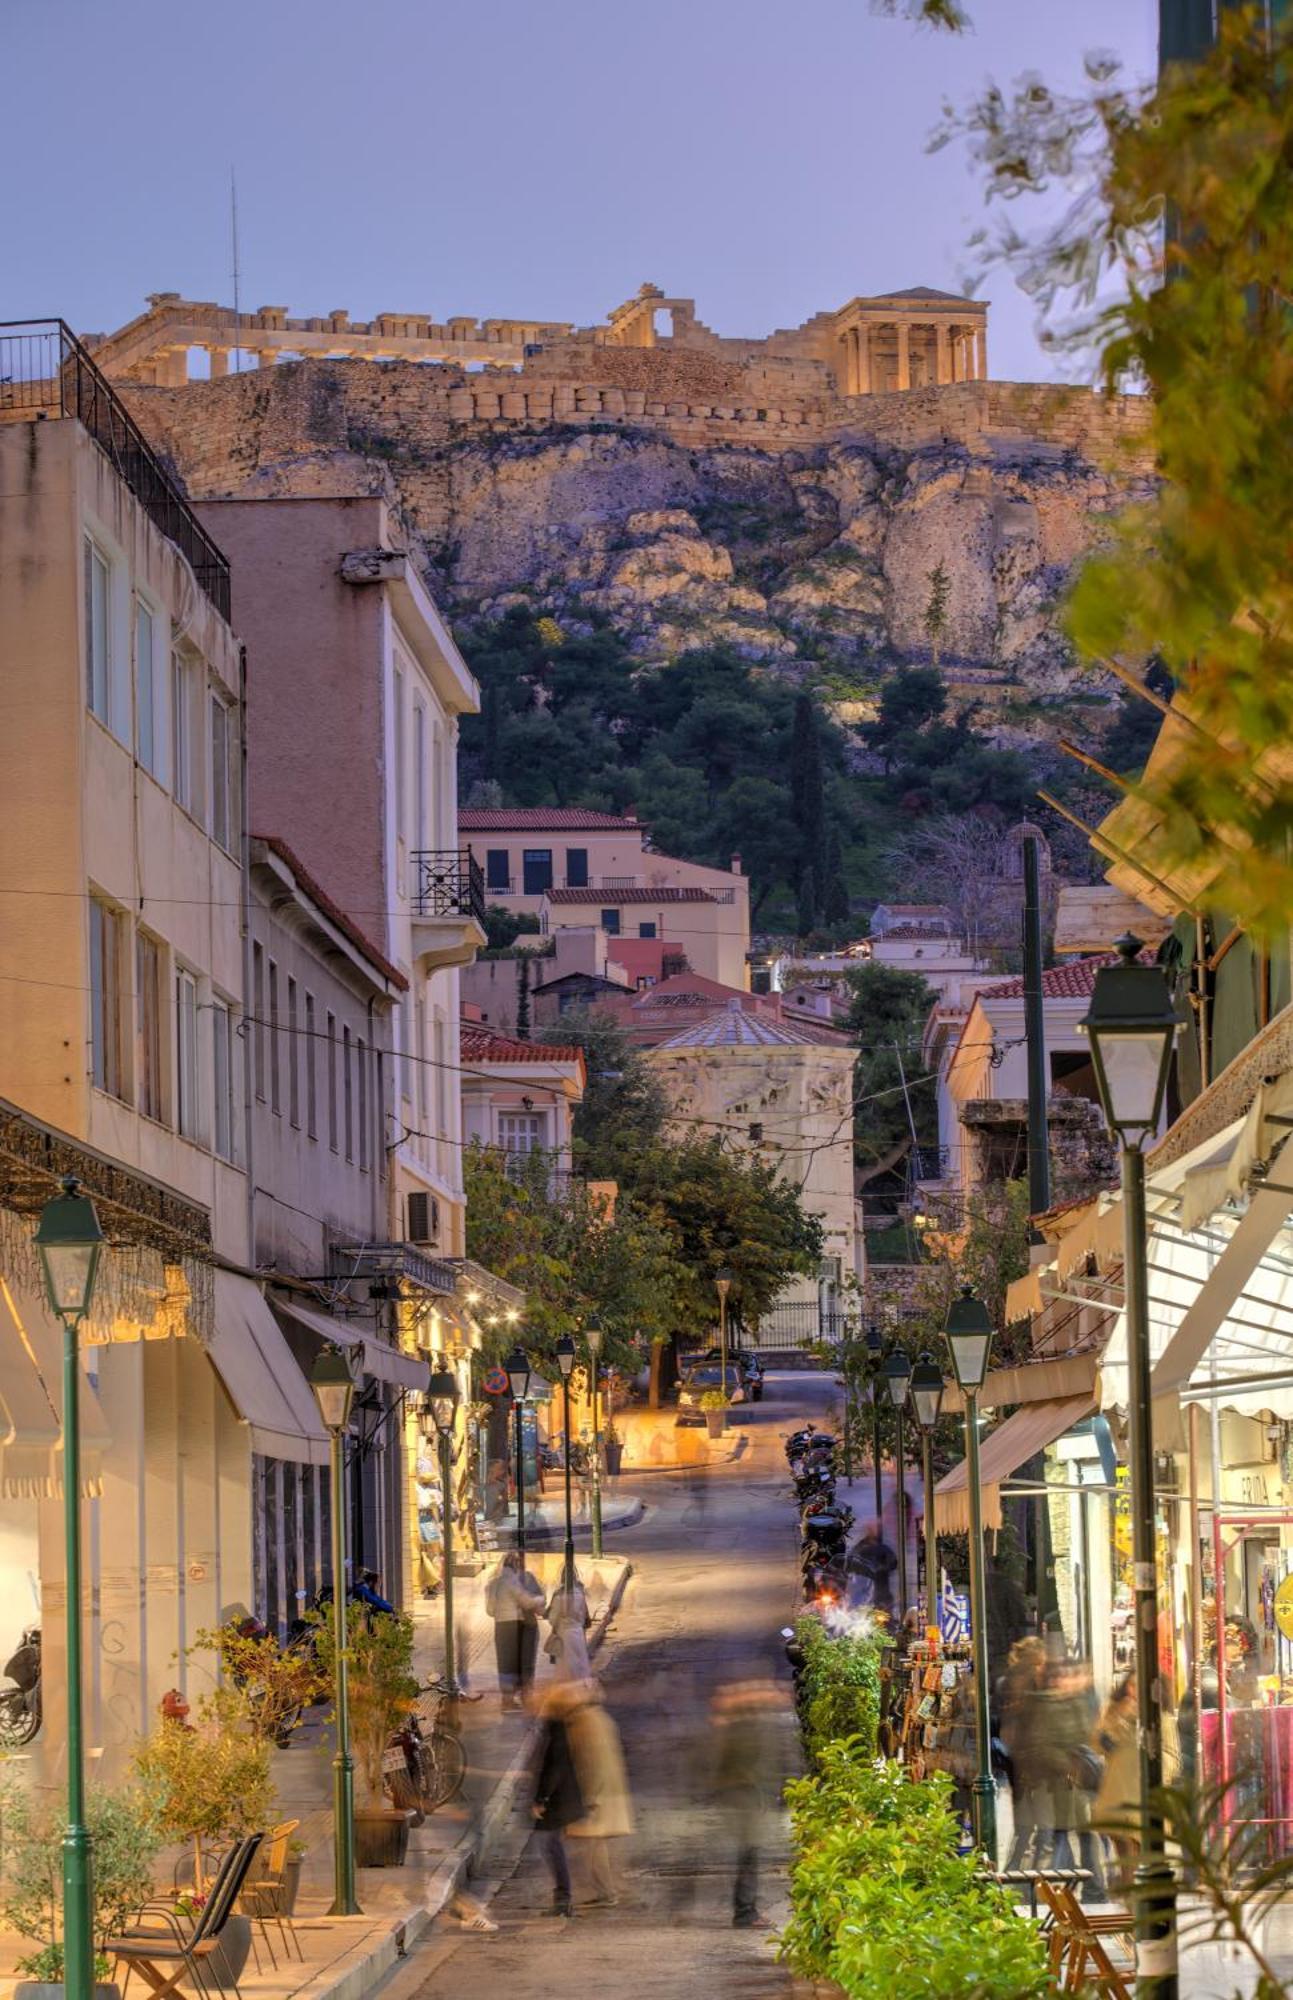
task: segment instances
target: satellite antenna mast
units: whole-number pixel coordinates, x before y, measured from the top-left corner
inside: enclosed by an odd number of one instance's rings
[[[236,170],[231,166],[230,180],[233,301],[235,324],[234,373],[240,373],[242,368],[240,294],[240,270]]]

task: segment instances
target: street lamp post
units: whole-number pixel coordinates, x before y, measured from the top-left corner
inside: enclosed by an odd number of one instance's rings
[[[732,1272],[725,1267],[719,1270],[715,1278],[715,1284],[719,1299],[720,1315],[721,1386],[726,1406],[727,1390],[728,1336],[728,1299],[732,1283]],[[724,1423],[726,1423],[726,1412],[724,1412]]]
[[[991,1320],[986,1308],[966,1286],[950,1309],[944,1329],[956,1379],[964,1399],[969,1507],[969,1555],[971,1578],[971,1616],[976,1729],[976,1775],[970,1786],[975,1837],[991,1868],[996,1866],[996,1797],[992,1772],[988,1677],[988,1656],[978,1428],[977,1397],[986,1376],[992,1336]]]
[[[602,1557],[601,1478],[600,1393],[600,1359],[603,1343],[603,1329],[599,1319],[592,1315],[585,1325],[585,1338],[590,1356],[593,1439],[592,1444],[592,1483],[591,1506],[592,1554],[595,1560]]]
[[[311,1383],[330,1442],[330,1496],[335,1678],[336,1748],[333,1761],[334,1847],[334,1901],[329,1914],[339,1916],[361,1914],[356,1895],[354,1828],[354,1769],[349,1736],[347,1595],[345,1572],[345,1490],[343,1447],[354,1394],[354,1381],[348,1358],[339,1347],[322,1348],[311,1370]]]
[[[505,1364],[513,1399],[515,1430],[517,1505],[516,1545],[521,1558],[521,1567],[523,1572],[525,1555],[523,1431],[523,1405],[529,1394],[531,1375],[530,1364],[522,1347],[518,1343]]]
[[[843,1470],[846,1481],[851,1488],[853,1482],[853,1413],[852,1399],[853,1377],[853,1333],[851,1327],[846,1327],[841,1356],[841,1373],[844,1392],[843,1405]]]
[[[938,1622],[938,1566],[932,1455],[933,1434],[939,1420],[945,1385],[941,1369],[931,1355],[923,1352],[913,1369],[911,1379],[911,1398],[922,1436],[922,1475],[924,1499],[924,1537],[926,1590],[925,1615],[927,1624]]]
[[[1162,968],[1138,963],[1141,941],[1129,934],[1118,940],[1120,963],[1102,968],[1096,978],[1088,1014],[1078,1027],[1088,1036],[1097,1086],[1107,1123],[1119,1140],[1124,1221],[1124,1270],[1139,1768],[1140,1861],[1134,1875],[1138,2000],[1177,2000],[1176,1882],[1167,1857],[1164,1821],[1157,1797],[1163,1781],[1161,1695],[1157,1656],[1158,1593],[1143,1147],[1158,1129],[1179,1022]]]
[[[438,1437],[441,1486],[444,1634],[444,1680],[452,1693],[457,1693],[453,1590],[453,1544],[452,1441],[459,1398],[457,1379],[450,1369],[429,1374],[426,1393]]]
[[[574,1590],[575,1570],[572,1505],[571,1424],[570,1381],[576,1357],[575,1341],[567,1334],[557,1343],[556,1354],[563,1381],[565,1445],[564,1454],[565,1541],[564,1550],[564,1587],[568,1594]]]
[[[92,1844],[85,1816],[83,1715],[81,1522],[80,1517],[79,1329],[91,1303],[104,1238],[93,1202],[79,1191],[75,1177],[63,1180],[62,1192],[43,1207],[36,1235],[50,1306],[62,1323],[63,1477],[66,1580],[67,1822],[62,1847],[64,1989],[68,2000],[91,2000],[94,1986]]]
[[[909,1607],[904,1449],[904,1414],[911,1377],[911,1364],[907,1354],[896,1348],[884,1361],[883,1373],[896,1419],[896,1524],[898,1546],[900,1625]]]
[[[869,1389],[872,1408],[872,1429],[875,1520],[881,1522],[883,1511],[882,1478],[880,1438],[880,1403],[879,1398],[880,1364],[883,1351],[883,1340],[878,1328],[873,1324],[866,1329],[865,1344],[870,1373]]]

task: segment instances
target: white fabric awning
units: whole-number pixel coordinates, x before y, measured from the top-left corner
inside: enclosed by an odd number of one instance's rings
[[[259,1286],[249,1278],[218,1269],[215,1274],[215,1324],[209,1354],[241,1419],[249,1426],[254,1451],[265,1456],[325,1466],[329,1457],[329,1442],[311,1386],[295,1359]]]
[[[988,1435],[980,1445],[980,1482],[983,1527],[997,1530],[1002,1524],[1001,1486],[1019,1467],[1094,1411],[1094,1395],[1088,1392],[1023,1405]],[[935,1526],[939,1533],[967,1532],[969,1527],[968,1464],[963,1459],[935,1487]]]
[[[43,1301],[0,1277],[0,1497],[51,1497],[62,1492],[62,1331]],[[101,1489],[101,1452],[108,1440],[108,1430],[96,1392],[82,1368],[79,1389],[82,1493],[95,1494]]]
[[[297,1321],[323,1343],[362,1349],[363,1371],[375,1379],[413,1392],[424,1391],[428,1380],[428,1364],[425,1358],[405,1354],[350,1321],[334,1317],[321,1310],[305,1305],[297,1295],[276,1288],[271,1295],[275,1309]]]

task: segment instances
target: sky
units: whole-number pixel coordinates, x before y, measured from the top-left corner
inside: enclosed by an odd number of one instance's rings
[[[132,318],[155,290],[232,302],[230,174],[236,172],[242,309],[277,304],[302,317],[344,307],[358,320],[383,311],[537,317],[593,325],[647,280],[697,303],[698,317],[722,334],[760,336],[862,295],[921,285],[962,290],[983,196],[961,153],[924,151],[943,102],[1031,70],[1073,86],[1086,49],[1115,49],[1138,78],[1154,69],[1155,0],[968,0],[975,32],[955,39],[872,14],[868,0],[458,0],[219,0],[4,0],[7,99],[0,148],[10,198],[1,230],[4,319],[61,315],[79,331],[108,331]],[[990,374],[1000,379],[1046,379],[1056,370],[1036,345],[1033,308],[1002,273],[988,282]]]

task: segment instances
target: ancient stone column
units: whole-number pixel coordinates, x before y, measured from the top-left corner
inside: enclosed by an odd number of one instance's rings
[[[873,386],[871,365],[870,324],[864,321],[855,330],[857,344],[858,362],[857,385],[859,394],[870,394]]]
[[[909,324],[905,319],[897,322],[897,388],[901,391],[910,389]]]
[[[277,356],[277,350],[257,350],[257,361],[260,368],[271,368],[276,364]]]
[[[951,360],[949,349],[948,328],[945,321],[939,319],[935,326],[936,352],[936,380],[939,385],[952,381]]]
[[[227,350],[208,346],[206,350],[209,358],[210,379],[218,379],[227,375],[229,364],[229,354]]]
[[[986,337],[986,324],[980,323],[974,333],[975,353],[975,378],[981,380],[987,380]]]

